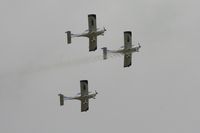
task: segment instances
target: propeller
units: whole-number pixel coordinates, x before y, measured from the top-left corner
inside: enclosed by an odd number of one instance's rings
[[[103,30],[106,31],[107,31],[104,25]]]

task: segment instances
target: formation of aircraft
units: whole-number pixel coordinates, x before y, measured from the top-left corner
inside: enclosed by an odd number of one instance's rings
[[[76,96],[72,97],[68,97],[63,95],[64,94],[59,94],[60,98],[60,105],[63,106],[64,104],[64,100],[80,100],[81,102],[81,112],[84,112],[89,110],[89,99],[93,98],[94,100],[97,94],[98,94],[96,90],[94,93],[90,92],[88,92],[88,81],[86,80],[81,80],[80,83],[80,94],[79,92]]]
[[[141,49],[140,43],[138,43],[138,46],[136,46],[132,45],[132,35],[131,31],[125,31],[124,34],[124,47],[123,45],[120,49],[116,50],[108,50],[107,47],[104,47],[102,48],[103,52],[103,58],[104,60],[107,59],[107,54],[110,53],[116,53],[123,54],[124,56],[124,67],[128,67],[131,66],[132,62],[131,64],[132,60],[132,53],[135,52],[139,52],[140,47]]]
[[[71,31],[67,31],[65,32],[67,35],[67,43],[70,44],[71,42],[72,37],[88,37],[89,39],[89,51],[95,51],[97,48],[97,36],[102,35],[104,35],[105,30],[106,31],[105,27],[102,29],[97,28],[96,23],[96,15],[94,14],[89,14],[88,17],[88,30],[81,34],[72,34]],[[103,52],[103,59],[106,60],[107,58],[108,53],[124,54],[124,67],[128,67],[131,66],[132,62],[132,53],[135,52],[139,52],[139,50],[141,47],[139,42],[137,46],[132,45],[132,32],[130,31],[125,31],[124,34],[124,46],[120,47],[120,49],[116,50],[108,50],[106,46],[102,48]],[[88,81],[86,80],[81,80],[80,83],[80,93],[73,97],[64,96],[63,94],[59,94],[60,100],[60,106],[63,106],[65,100],[80,100],[81,102],[81,112],[85,112],[89,110],[89,99],[93,98],[94,100],[98,93],[96,91],[92,93],[93,92],[88,92]]]
[[[71,31],[67,31],[65,32],[67,35],[67,43],[70,44],[71,42],[71,38],[74,37],[88,37],[89,39],[89,51],[95,51],[97,48],[97,36],[102,35],[104,35],[105,30],[106,32],[105,26],[103,29],[97,28],[96,21],[96,15],[94,14],[89,14],[88,17],[88,28],[89,26],[88,30],[85,30],[85,32],[81,34],[72,34]]]

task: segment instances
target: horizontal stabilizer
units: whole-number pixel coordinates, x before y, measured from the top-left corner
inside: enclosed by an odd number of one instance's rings
[[[103,58],[104,60],[107,59],[107,47],[104,47],[102,48],[103,52]]]
[[[64,33],[67,33],[67,43],[70,44],[71,42],[71,31],[68,31]]]
[[[60,98],[60,106],[63,106],[64,104],[64,95],[63,94],[59,94]]]

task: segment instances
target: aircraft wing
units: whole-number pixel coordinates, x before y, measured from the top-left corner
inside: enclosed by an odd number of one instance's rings
[[[88,111],[89,109],[89,99],[87,98],[85,98],[81,100],[81,112]]]
[[[89,14],[88,17],[88,23],[89,31],[91,32],[92,31],[96,31],[97,30],[96,21],[96,15],[94,14]]]
[[[81,80],[80,82],[80,86],[81,96],[83,97],[88,95],[88,81],[86,80]]]
[[[89,51],[95,51],[97,48],[97,36],[92,36],[94,37],[90,37],[89,40]]]
[[[84,97],[88,95],[88,81],[86,80],[81,80],[80,82],[81,96],[82,97],[81,102],[81,112],[86,111],[89,109],[89,102],[88,98]]]
[[[131,66],[132,62],[131,64],[132,60],[132,53],[127,53],[125,54],[124,55],[124,67],[128,67]]]
[[[124,34],[124,49],[128,49],[132,48],[132,35],[131,31],[125,31]]]

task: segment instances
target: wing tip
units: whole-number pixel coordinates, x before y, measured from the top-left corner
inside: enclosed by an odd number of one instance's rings
[[[124,64],[124,67],[129,67],[133,64],[131,63],[127,64]]]
[[[132,65],[127,65],[125,66],[124,67],[124,68],[129,67]]]
[[[130,34],[131,36],[132,32],[130,31],[124,31],[124,34]]]
[[[88,14],[88,17],[92,17],[96,18],[96,14]]]
[[[92,49],[89,49],[89,52],[97,50],[97,47],[96,47]]]
[[[88,85],[88,80],[82,80],[79,82],[83,83],[87,83]]]
[[[87,109],[81,109],[81,112],[87,112],[89,109],[89,107],[85,108]]]

